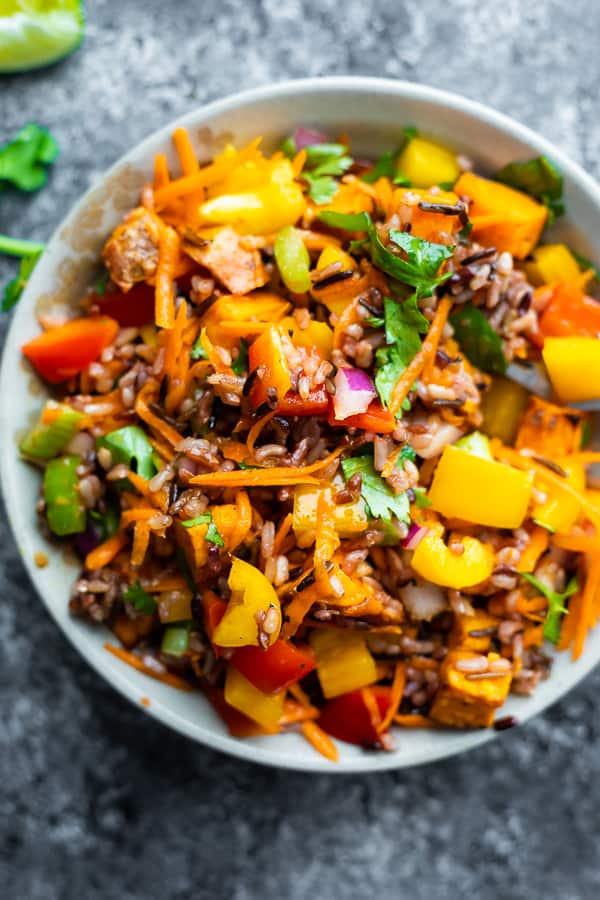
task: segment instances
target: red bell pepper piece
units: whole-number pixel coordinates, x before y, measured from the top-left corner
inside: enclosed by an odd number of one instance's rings
[[[361,690],[356,690],[339,696],[329,701],[322,711],[318,721],[319,725],[330,735],[346,742],[362,746],[372,746],[380,742],[380,738],[374,727]],[[370,689],[377,703],[381,717],[384,718],[389,708],[391,691],[389,687],[375,685]]]
[[[108,316],[95,316],[74,319],[60,326],[50,329],[23,346],[22,351],[42,377],[50,383],[60,383],[81,372],[91,363],[99,358],[103,350],[113,342],[119,330],[119,323]]]
[[[573,284],[559,283],[554,288],[552,298],[540,317],[539,324],[539,330],[543,338],[547,337],[578,336],[596,337],[600,335],[600,302],[586,295]]]
[[[92,302],[99,307],[101,314],[110,316],[122,326],[131,327],[140,327],[154,321],[155,288],[139,282],[126,293],[116,292],[94,297]]]
[[[334,413],[332,401],[330,404],[329,411],[329,424],[333,426],[358,428],[363,430],[381,434],[385,434],[392,433],[397,426],[396,420],[391,411],[384,408],[379,401],[373,400],[365,412],[350,416],[342,420],[337,420]]]
[[[253,646],[247,646],[236,649],[230,660],[232,665],[259,690],[268,694],[278,693],[302,678],[316,667],[316,659],[309,647],[300,648],[285,640],[278,640],[266,650]]]
[[[202,594],[201,600],[204,616],[204,624],[207,635],[212,644],[214,631],[224,615],[227,608],[227,603],[210,590],[205,590]],[[217,658],[223,654],[223,650],[219,647],[213,644],[213,649]]]
[[[329,407],[329,395],[324,387],[321,386],[310,392],[307,398],[303,399],[299,394],[291,391],[287,393],[277,408],[277,412],[282,415],[290,417],[295,416],[312,416],[325,415]]]

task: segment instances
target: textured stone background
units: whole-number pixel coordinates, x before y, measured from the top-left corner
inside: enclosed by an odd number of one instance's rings
[[[133,900],[194,898],[284,900],[289,898],[441,900],[484,896],[493,900],[586,900],[600,896],[598,787],[600,764],[596,702],[600,672],[590,677],[564,701],[526,727],[470,755],[438,765],[372,777],[317,777],[266,770],[221,757],[172,734],[121,699],[86,666],[51,623],[28,583],[11,537],[2,525],[0,548],[2,567],[0,618],[0,880],[2,895],[17,900]],[[439,0],[372,2],[361,0],[177,0],[89,0],[86,44],[72,59],[40,73],[0,80],[0,140],[32,118],[52,127],[63,150],[48,188],[31,198],[3,195],[0,207],[0,230],[44,240],[89,182],[129,146],[172,117],[228,92],[288,77],[350,72],[404,78],[452,89],[489,103],[541,131],[599,176],[600,168],[598,105],[600,21],[597,0]],[[0,259],[0,283],[12,269]]]

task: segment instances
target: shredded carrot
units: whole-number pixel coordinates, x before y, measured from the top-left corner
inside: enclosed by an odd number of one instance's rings
[[[426,339],[426,343],[429,343],[426,362],[423,368],[422,376],[422,380],[427,382],[431,379],[437,351],[444,327],[446,323],[451,306],[451,301],[449,297],[446,297],[447,302],[440,312],[443,301],[442,300],[434,318],[436,324],[434,329],[433,322]]]
[[[157,209],[163,208],[176,198],[192,193],[217,183],[225,178],[233,168],[239,165],[251,157],[255,152],[262,138],[259,137],[232,156],[207,165],[194,174],[175,179],[155,194],[155,205]]]
[[[286,698],[284,702],[284,707],[283,714],[279,721],[279,726],[284,727],[295,724],[317,719],[319,715],[319,711],[316,707],[303,705],[294,700]]]
[[[312,721],[303,722],[301,729],[303,735],[320,754],[333,762],[337,762],[339,757],[337,749],[330,737],[323,730],[319,725]]]
[[[277,413],[277,410],[272,410],[257,420],[255,424],[249,430],[246,443],[249,455],[252,456],[254,452],[254,446],[262,430],[274,417]]]
[[[532,530],[529,538],[529,542],[522,553],[517,566],[517,571],[522,572],[532,572],[541,556],[546,550],[549,544],[550,535],[547,529],[540,526],[535,526]]]
[[[319,484],[319,479],[312,477],[313,473],[326,467],[344,451],[347,447],[340,447],[323,459],[304,467],[273,467],[261,469],[255,469],[237,470],[229,472],[213,472],[192,477],[189,483],[204,485],[211,487],[244,487],[263,486],[270,487],[282,485],[307,484]]]
[[[159,256],[156,274],[155,291],[155,321],[157,326],[168,329],[173,327],[175,319],[175,295],[174,274],[178,262],[180,250],[180,239],[178,234],[172,227],[165,225],[162,229],[159,241]]]
[[[292,167],[295,178],[299,177],[302,170],[306,161],[307,153],[304,148],[297,153],[292,161]]]
[[[154,389],[150,386],[144,386],[138,395],[135,406],[135,411],[139,417],[155,431],[159,433],[171,445],[176,446],[182,439],[182,435],[160,417],[151,412],[145,400],[145,396]]]
[[[133,541],[131,555],[131,565],[138,568],[143,562],[149,545],[151,531],[146,521],[136,521],[133,534]]]
[[[396,714],[393,720],[395,724],[408,728],[433,728],[437,727],[436,723],[427,717],[419,714]]]
[[[193,687],[185,680],[169,672],[164,672],[158,671],[144,663],[143,659],[137,655],[120,647],[105,643],[103,648],[135,669],[153,678],[179,690],[192,691]]]
[[[179,575],[165,575],[149,581],[144,581],[143,586],[145,591],[150,594],[178,590],[183,590],[188,588],[187,583],[183,577]]]
[[[252,507],[247,492],[243,490],[239,490],[236,495],[237,520],[235,528],[231,536],[230,541],[232,547],[238,547],[245,539],[249,532],[252,525]]]
[[[273,547],[273,554],[276,555],[280,552],[281,547],[292,526],[293,518],[292,513],[288,513],[282,520],[280,523],[274,538]]]
[[[299,684],[297,683],[291,685],[288,689],[289,693],[300,703],[305,706],[311,706],[310,700]]]
[[[532,471],[579,502],[589,519],[600,533],[600,511],[583,493],[567,483],[564,478],[556,474],[543,465],[538,463],[529,456],[524,456],[520,452],[507,447],[496,439],[491,439],[490,444],[493,455],[498,459],[525,471]]]
[[[156,155],[154,162],[154,176],[153,181],[154,191],[156,192],[168,185],[170,181],[170,177],[166,155],[161,153]]]
[[[381,472],[381,477],[385,479],[389,477],[393,472],[405,446],[400,446],[387,459]]]
[[[381,723],[379,731],[382,733],[388,730],[392,721],[397,714],[401,703],[406,681],[406,668],[404,662],[398,662],[395,668],[394,677],[392,682],[390,698],[390,705],[388,710]]]
[[[370,687],[365,687],[361,689],[362,699],[370,718],[372,726],[376,734],[381,734],[382,719],[378,703],[372,690]]]
[[[543,631],[543,624],[540,624],[527,629],[523,633],[523,647],[526,648],[532,646],[540,646],[543,642],[544,638]]]
[[[178,367],[177,363],[179,355],[182,349],[183,339],[183,335],[187,322],[187,305],[183,302],[179,308],[172,327],[168,334],[165,346],[163,369],[163,374],[167,375],[171,378],[177,377],[178,372]]]
[[[187,130],[187,129],[180,127],[173,132],[172,139],[179,157],[182,170],[184,175],[189,175],[199,171],[199,166]]]
[[[334,326],[333,337],[333,349],[340,349],[345,339],[345,332],[348,327],[358,321],[358,300],[353,300],[342,312]]]
[[[171,448],[169,447],[159,439],[154,437],[149,437],[150,443],[162,459],[167,462],[171,462],[174,458],[175,454]]]
[[[583,592],[579,591],[569,599],[568,613],[562,619],[561,629],[559,641],[557,646],[559,650],[567,650],[574,640],[577,626],[580,617],[583,598]]]
[[[85,568],[88,570],[94,570],[102,568],[107,565],[112,561],[128,542],[128,538],[127,534],[121,531],[109,538],[89,553],[87,555],[85,559]]]
[[[224,458],[239,462],[244,461],[248,455],[247,445],[232,439],[227,439],[222,444],[220,448]]]
[[[128,527],[130,524],[148,520],[157,514],[157,510],[154,508],[146,506],[141,506],[134,508],[122,511],[120,520],[122,529]]]
[[[447,320],[452,302],[449,296],[444,296],[439,304],[421,349],[415,356],[409,365],[404,371],[392,391],[389,406],[391,412],[395,415],[400,409],[414,383],[419,377],[430,360],[434,359],[442,332]]]

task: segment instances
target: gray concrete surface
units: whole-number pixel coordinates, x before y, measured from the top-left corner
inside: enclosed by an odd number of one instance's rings
[[[470,755],[438,765],[372,777],[315,777],[261,769],[219,756],[174,735],[127,704],[90,671],[57,630],[32,592],[5,524],[0,524],[0,894],[15,900],[129,900],[201,898],[243,900],[398,898],[409,900],[460,900],[469,896],[500,900],[585,900],[600,896],[598,704],[599,671],[563,701],[526,727]],[[0,140],[31,119],[50,126],[63,150],[48,187],[32,198],[5,194],[0,199],[0,230],[44,240],[89,181],[135,142],[172,117],[222,94],[283,78],[348,72],[406,78],[456,90],[491,104],[539,130],[600,175],[599,8],[596,0],[435,0],[378,2],[327,0],[144,0],[89,0],[86,44],[74,57],[43,72],[0,80]],[[0,283],[8,277],[12,266],[0,259]]]

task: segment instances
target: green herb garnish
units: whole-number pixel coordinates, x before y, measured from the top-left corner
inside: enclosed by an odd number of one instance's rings
[[[38,190],[46,183],[48,175],[46,167],[53,163],[57,156],[59,151],[58,145],[50,133],[44,128],[34,123],[30,123],[22,128],[12,140],[0,148],[0,188],[7,184],[27,192]]]
[[[139,612],[146,615],[151,615],[157,610],[157,605],[153,597],[146,592],[138,579],[134,584],[129,585],[123,595],[123,599],[129,603]]]
[[[199,360],[208,359],[208,355],[205,350],[201,342],[201,337],[198,337],[192,347],[190,354],[190,358],[195,361]]]
[[[205,540],[218,546],[223,547],[224,543],[223,539],[213,522],[211,513],[209,512],[181,522],[185,528],[190,528],[205,524],[209,525],[205,536]]]
[[[305,148],[306,154],[306,162],[300,177],[308,183],[308,193],[312,200],[319,205],[323,205],[329,202],[338,190],[339,184],[335,176],[341,176],[352,166],[353,160],[346,152],[346,148],[340,144],[329,144],[325,143],[312,145]]]
[[[376,368],[375,385],[382,403],[388,406],[392,390],[409,363],[420,350],[422,345],[420,334],[428,332],[429,322],[420,311],[417,304],[417,295],[415,294],[403,301],[397,301],[389,297],[384,297],[384,308],[386,339],[388,346],[379,348],[376,352]]]
[[[479,309],[471,304],[466,304],[451,315],[449,321],[454,329],[456,338],[467,358],[473,365],[483,371],[495,374],[504,374],[508,364],[503,350],[501,338],[492,328],[485,316]]]
[[[564,605],[565,601],[578,590],[578,581],[576,576],[572,577],[563,593],[559,593],[549,588],[535,576],[527,573],[521,573],[522,577],[535,587],[548,601],[548,609],[544,623],[543,632],[545,638],[556,645],[560,637],[561,624],[562,616],[568,612]]]
[[[495,175],[495,179],[524,192],[545,205],[548,210],[548,225],[552,225],[556,218],[564,214],[565,208],[563,200],[563,176],[554,164],[545,155],[523,162],[513,162],[504,167]]]
[[[381,477],[374,468],[372,458],[368,456],[360,456],[343,460],[341,466],[347,481],[356,473],[361,473],[361,495],[369,510],[370,514],[373,518],[380,518],[385,522],[390,522],[393,515],[400,521],[408,523],[410,521],[408,496],[406,492],[396,495]]]
[[[111,452],[113,464],[124,464],[141,476],[146,479],[151,479],[157,470],[153,456],[154,452],[153,448],[144,432],[140,427],[132,425],[121,428],[97,439],[97,448],[104,447]]]

